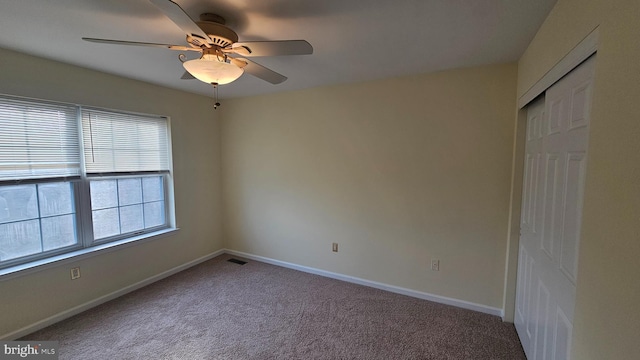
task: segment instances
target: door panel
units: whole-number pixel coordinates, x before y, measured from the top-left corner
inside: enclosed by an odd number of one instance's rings
[[[521,225],[521,237],[526,236],[529,243],[534,241],[536,234],[534,223],[534,217],[536,213],[536,207],[539,178],[538,174],[539,166],[538,162],[542,144],[542,119],[544,111],[544,99],[541,99],[530,105],[527,115],[527,141],[525,149],[525,161]],[[518,282],[516,297],[516,311],[515,323],[518,330],[522,344],[528,354],[534,347],[534,328],[537,308],[534,302],[537,297],[534,292],[537,288],[537,282],[534,276],[536,264],[530,248],[520,239]]]
[[[590,102],[595,56],[593,56],[564,77],[545,92],[544,96],[529,105],[527,111],[527,142],[525,148],[525,169],[523,189],[522,214],[516,299],[516,311],[515,324],[527,357],[531,359],[564,360],[570,356],[576,283],[583,198],[586,169]]]
[[[554,360],[569,359],[570,355],[570,344],[572,333],[572,325],[560,308],[558,308],[555,324],[554,339],[554,349],[553,347]]]
[[[557,247],[556,242],[561,233],[560,222],[556,220],[559,215],[556,211],[559,207],[560,195],[559,167],[560,168],[559,154],[555,153],[548,153],[546,161],[545,192],[543,201],[544,205],[544,215],[543,222],[545,226],[542,236],[542,249],[552,262]]]
[[[561,268],[566,277],[575,285],[577,266],[577,255],[580,231],[580,216],[582,205],[582,200],[586,154],[582,152],[580,153],[569,153],[567,157],[567,164],[566,183],[573,185],[568,187],[565,195],[564,224],[561,252]]]
[[[536,327],[534,354],[534,359],[541,359],[545,358],[545,352],[548,348],[547,343],[549,337],[547,333],[549,329],[548,322],[549,320],[551,300],[549,291],[542,281],[538,280],[537,301],[537,310],[535,316],[540,322]]]

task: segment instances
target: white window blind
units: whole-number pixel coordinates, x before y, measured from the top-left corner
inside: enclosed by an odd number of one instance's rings
[[[86,174],[90,175],[97,174],[136,173],[154,172],[163,173],[169,171],[168,125],[165,117],[159,117],[101,111],[87,108],[82,108],[82,125]]]
[[[80,176],[80,153],[76,106],[42,102],[25,101],[15,98],[0,96],[0,181],[53,178],[74,178]]]

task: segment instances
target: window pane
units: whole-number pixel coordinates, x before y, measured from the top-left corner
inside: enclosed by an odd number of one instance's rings
[[[163,176],[157,176],[155,177],[145,177],[142,179],[143,185],[144,202],[147,202],[164,200]]]
[[[145,203],[144,206],[144,216],[145,228],[147,228],[164,225],[165,224],[165,220],[164,201],[157,201],[159,202]]]
[[[41,252],[40,229],[38,220],[30,220],[3,224],[0,225],[0,261],[12,259]]]
[[[116,180],[101,180],[97,181],[91,181],[90,184],[91,199],[92,205],[92,210],[102,209],[112,207],[118,206],[117,189],[117,185]]]
[[[42,232],[44,251],[52,250],[76,244],[77,242],[75,230],[74,214],[70,215],[67,215],[44,218],[41,220]]]
[[[150,228],[166,225],[164,195],[164,183],[163,176],[144,177],[91,181],[92,201],[95,197],[96,202],[92,204],[93,214],[94,239],[100,239],[134,232]],[[160,199],[151,201],[150,199]]]
[[[34,219],[38,218],[38,213],[36,191],[36,185],[19,185],[17,186],[3,186],[0,190],[0,223],[10,222],[23,220]]]
[[[49,184],[38,184],[38,190],[40,206],[40,216],[45,217],[45,216],[62,215],[70,214],[74,213],[74,208],[72,191],[72,187],[71,183],[53,183]]]
[[[138,204],[142,203],[142,193],[141,178],[132,178],[130,179],[124,179],[118,180],[118,184],[119,204],[121,206],[125,205]]]
[[[125,206],[120,208],[121,218],[121,232],[126,233],[144,229],[143,214],[143,210],[142,205],[134,205],[130,206]]]
[[[92,213],[94,236],[95,239],[103,238],[120,234],[118,208],[112,208],[110,209],[98,210],[94,210]]]

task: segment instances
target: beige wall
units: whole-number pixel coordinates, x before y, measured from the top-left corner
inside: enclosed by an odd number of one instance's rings
[[[0,337],[46,318],[213,252],[222,248],[220,225],[220,141],[219,124],[211,105],[211,99],[122,78],[0,49],[0,93],[9,94],[131,111],[171,116],[176,212],[177,224],[181,229],[170,236],[110,253],[0,282]],[[81,266],[82,278],[71,282],[69,271],[71,266]]]
[[[360,84],[318,88],[309,90],[226,101],[222,108],[222,157],[225,246],[235,250],[502,309],[508,209],[513,139],[513,112],[516,101],[516,67],[512,64],[464,69]],[[440,259],[440,272],[429,270],[431,256]],[[331,242],[339,243],[339,253],[331,253]]]
[[[519,62],[518,77],[518,92],[520,96],[598,25],[600,34],[594,87],[588,159],[574,326],[573,359],[636,359],[640,353],[640,312],[638,308],[640,300],[640,89],[640,2],[636,0],[559,0],[557,4]]]

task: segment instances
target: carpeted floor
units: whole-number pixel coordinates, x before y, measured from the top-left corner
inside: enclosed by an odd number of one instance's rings
[[[362,359],[526,359],[513,326],[504,322],[498,317],[422,300],[254,261],[239,265],[227,261],[231,256],[223,255],[27,336],[20,340],[60,341],[59,359]]]

